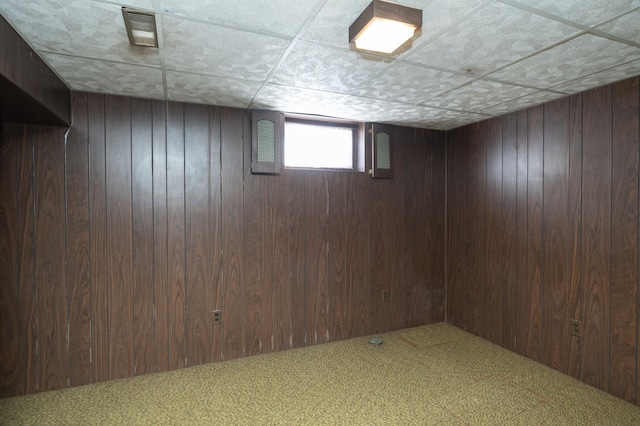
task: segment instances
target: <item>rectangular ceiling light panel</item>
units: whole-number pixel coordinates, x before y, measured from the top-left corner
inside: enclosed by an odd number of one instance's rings
[[[392,53],[409,40],[422,25],[422,11],[420,10],[381,0],[374,0],[362,13],[349,28],[349,41],[355,44],[357,49],[376,51],[384,53]]]

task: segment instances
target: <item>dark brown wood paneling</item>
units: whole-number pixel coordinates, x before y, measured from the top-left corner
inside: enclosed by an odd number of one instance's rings
[[[611,313],[610,382],[608,391],[612,394],[632,403],[636,401],[637,362],[636,357],[637,352],[638,262],[638,188],[639,96],[640,90],[638,77],[612,85],[613,120],[612,125],[612,134],[611,223],[616,225],[611,228]]]
[[[107,247],[108,306],[109,336],[109,379],[130,377],[134,374],[133,351],[133,319],[132,246],[131,148],[131,98],[107,95],[105,105],[106,169]]]
[[[35,249],[35,222],[34,199],[34,151],[32,130],[24,126],[19,126],[12,129],[19,129],[19,132],[14,133],[18,144],[17,172],[18,182],[17,192],[19,244],[18,249],[19,257],[20,332],[20,367],[19,371],[22,376],[20,394],[25,395],[35,393],[37,388],[37,379],[36,338],[37,334],[36,311]]]
[[[517,279],[517,286],[516,295],[517,305],[513,308],[517,311],[516,338],[515,351],[524,356],[524,347],[526,332],[524,318],[527,312],[527,307],[529,279],[527,271],[528,248],[527,221],[527,210],[528,164],[528,110],[520,110],[517,117],[517,163],[516,186],[516,231],[517,239],[515,248],[517,263],[516,267]]]
[[[476,306],[477,312],[477,334],[485,339],[488,332],[487,305],[486,300],[487,296],[488,248],[489,243],[487,221],[489,207],[487,203],[487,124],[488,122],[484,121],[477,124],[478,128],[477,134],[478,140],[478,220],[476,225],[478,228],[478,266],[477,271],[478,277],[477,302]]]
[[[210,242],[211,234],[209,216],[211,208],[210,203],[210,183],[209,172],[210,168],[209,127],[209,108],[205,106],[185,104],[185,192],[186,266],[186,283],[188,283],[186,294],[186,327],[187,357],[189,365],[197,365],[209,362],[211,358],[210,352],[212,327],[212,308],[209,304],[212,298],[210,292],[212,288],[208,281],[213,272],[210,268],[211,263]]]
[[[92,373],[93,383],[109,380],[109,326],[108,322],[109,296],[107,281],[107,215],[106,192],[106,156],[105,133],[105,95],[89,94],[88,99],[89,164],[89,212],[91,271],[91,348],[93,369]]]
[[[271,205],[273,197],[272,190],[276,177],[272,175],[261,176],[260,189],[261,235],[260,233],[262,258],[260,267],[261,269],[261,291],[263,295],[261,303],[262,339],[262,353],[274,351],[274,316],[273,283],[273,261],[274,257],[273,244],[273,235]],[[312,312],[314,308],[309,308],[306,313]],[[306,324],[314,324],[307,319]],[[310,222],[311,218],[307,216]]]
[[[5,181],[0,206],[12,206],[10,235],[3,231],[1,247],[11,247],[11,255],[0,257],[0,271],[11,271],[10,294],[1,300],[18,298],[4,314],[18,326],[16,344],[5,358],[12,395],[179,368],[190,365],[313,344],[445,320],[445,133],[425,130],[398,129],[395,160],[400,171],[393,180],[374,181],[366,173],[286,170],[279,176],[261,176],[249,174],[249,111],[85,93],[74,93],[74,125],[65,144],[64,130],[20,125],[5,125],[2,133],[13,153],[0,157],[13,181]],[[212,325],[213,309],[222,309],[222,325]],[[390,290],[391,301],[382,302],[382,290]]]
[[[214,309],[223,309],[223,293],[224,289],[222,272],[223,268],[222,237],[222,186],[221,175],[222,171],[221,158],[221,109],[217,107],[210,107],[209,121],[210,135],[210,174],[211,208],[209,215],[211,234],[209,241],[211,245],[211,270],[212,274],[210,285],[212,286],[210,306]],[[211,340],[211,347],[212,361],[218,361],[223,359],[223,324],[214,325]]]
[[[244,267],[243,274],[245,307],[243,321],[245,325],[245,342],[246,354],[250,356],[262,353],[263,340],[262,335],[263,331],[261,306],[262,298],[262,237],[261,200],[260,187],[261,181],[260,176],[251,173],[251,162],[245,160],[251,158],[252,152],[252,144],[244,143],[244,180],[243,203],[243,263]],[[251,132],[251,123],[245,123],[245,135]]]
[[[152,143],[153,157],[152,161],[153,173],[152,179],[153,203],[153,283],[155,314],[155,371],[159,372],[169,370],[169,311],[170,307],[169,298],[168,265],[168,222],[167,199],[167,152],[166,129],[166,102],[154,101],[152,105]]]
[[[464,238],[465,246],[464,252],[465,268],[464,280],[465,284],[465,306],[464,329],[472,333],[477,333],[478,304],[478,262],[479,258],[478,247],[478,228],[477,224],[479,203],[478,178],[478,135],[479,125],[467,126],[466,143],[466,156],[465,160],[466,186]]]
[[[273,186],[271,211],[274,219],[273,224],[273,269],[272,273],[273,289],[273,341],[275,351],[291,348],[290,295],[290,279],[289,272],[290,268],[289,247],[289,191],[287,185],[287,179],[285,175],[281,175],[274,178]]]
[[[67,287],[65,264],[64,161],[64,130],[41,127],[34,132],[35,205],[35,227],[36,239],[35,246],[37,295],[37,349],[38,391],[54,390],[67,387],[68,374],[66,328],[67,324],[67,311],[66,307]]]
[[[349,336],[347,312],[348,311],[349,287],[346,275],[346,215],[347,209],[346,196],[346,173],[335,173],[328,176],[329,209],[328,213],[329,229],[329,276],[332,278],[329,285],[330,302],[329,300],[330,310],[329,335],[331,340],[341,340]]]
[[[569,168],[569,238],[570,248],[569,269],[570,279],[568,289],[568,314],[571,319],[581,319],[581,286],[582,282],[581,269],[581,242],[582,238],[581,233],[581,212],[582,194],[581,190],[582,168],[582,94],[570,97],[570,135]],[[569,343],[568,362],[568,373],[575,378],[580,378],[581,336],[572,336]]]
[[[169,370],[179,369],[186,366],[186,342],[185,299],[187,283],[185,281],[185,243],[185,161],[184,126],[184,104],[170,101],[167,105],[167,225],[167,263],[169,354]]]
[[[307,258],[305,241],[306,229],[305,203],[306,205],[305,172],[293,171],[282,177],[288,180],[289,204],[289,238],[288,243],[289,247],[290,305],[291,340],[292,347],[306,346],[305,331],[306,327],[305,320],[305,293],[307,268],[306,263]]]
[[[557,370],[567,373],[567,351],[568,335],[567,296],[569,244],[568,233],[569,228],[568,201],[569,133],[569,98],[564,98],[544,105],[544,131],[543,214],[543,248],[545,260],[543,273],[544,277],[542,291],[543,299],[542,308],[543,346],[543,363]]]
[[[488,121],[487,126],[487,216],[488,223],[487,268],[486,306],[487,320],[487,340],[500,345],[502,339],[501,318],[503,313],[502,309],[501,278],[502,272],[500,268],[502,261],[502,196],[503,162],[502,118],[495,118]]]
[[[465,164],[466,138],[467,134],[466,127],[452,131],[448,143],[448,169],[450,185],[447,185],[449,206],[447,210],[448,214],[447,245],[448,249],[447,256],[447,322],[459,327],[464,327],[464,309],[465,285],[464,281],[465,253],[465,205],[466,197],[455,196],[454,194],[465,194],[465,188],[466,162]]]
[[[518,320],[517,315],[517,302],[516,298],[517,286],[517,233],[517,213],[516,209],[517,197],[517,112],[503,116],[503,130],[502,139],[503,145],[502,162],[502,252],[500,266],[501,273],[500,290],[502,297],[502,310],[501,327],[502,345],[511,350],[515,350],[517,345],[516,334]]]
[[[16,126],[7,126],[2,129],[0,144],[0,283],[0,322],[2,329],[0,336],[0,398],[12,396],[20,394],[21,376],[19,333],[20,329],[19,296],[20,286],[18,264],[18,248],[19,244],[18,227],[18,206],[16,196],[16,186],[17,146],[12,141],[12,135],[8,134],[15,132],[17,137],[22,127]]]
[[[363,336],[369,334],[369,318],[368,313],[369,291],[369,244],[368,237],[369,221],[367,199],[367,191],[368,177],[365,173],[349,174],[349,184],[351,199],[347,208],[347,275],[352,287],[352,302],[349,309],[351,323],[350,336]],[[423,308],[427,305],[423,303],[421,307]]]
[[[131,161],[132,179],[132,231],[133,315],[134,350],[134,371],[136,375],[147,374],[155,372],[154,309],[154,289],[153,250],[154,246],[153,231],[153,101],[133,98],[131,103],[132,113],[132,157]]]
[[[221,115],[221,161],[223,166],[221,175],[222,191],[222,238],[224,293],[222,307],[224,339],[224,359],[233,359],[244,355],[243,299],[242,282],[242,189],[243,163],[243,112],[228,108],[222,108]]]
[[[66,153],[66,246],[68,289],[68,310],[69,386],[85,385],[92,382],[91,371],[91,286],[90,276],[91,266],[90,262],[89,203],[89,157],[88,134],[88,102],[87,95],[83,93],[74,93],[72,99],[75,122],[67,137]]]
[[[543,252],[542,228],[543,224],[543,160],[544,156],[543,133],[543,106],[537,106],[528,110],[528,181],[527,196],[528,200],[527,225],[527,239],[528,243],[527,270],[528,283],[526,293],[522,296],[526,298],[524,314],[521,320],[525,322],[525,339],[523,351],[525,356],[540,362],[543,354],[542,347],[542,308]]]
[[[431,298],[428,310],[431,314],[428,322],[435,323],[445,321],[445,291],[446,275],[445,264],[446,254],[442,247],[446,248],[445,229],[446,219],[445,215],[446,183],[446,142],[445,135],[441,132],[433,136],[430,142],[432,151],[431,172],[432,191],[431,196],[431,212],[430,219],[432,248],[433,246],[430,276]]]
[[[306,301],[308,315],[306,319],[307,328],[311,338],[307,339],[312,345],[329,341],[328,314],[329,307],[328,292],[328,224],[327,220],[328,202],[328,186],[326,173],[320,172],[307,172],[307,195],[305,208],[309,222],[307,237],[307,252],[311,263],[308,267]]]
[[[611,86],[605,86],[584,93],[583,132],[583,178],[582,183],[583,205],[582,217],[583,281],[583,312],[582,323],[583,333],[582,380],[588,384],[602,390],[607,390],[609,385],[609,367],[610,311],[611,207]]]

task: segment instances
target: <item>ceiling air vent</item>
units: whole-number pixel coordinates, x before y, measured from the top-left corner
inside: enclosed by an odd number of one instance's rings
[[[155,14],[151,12],[147,12],[123,7],[122,11],[128,36],[131,44],[135,46],[158,47],[157,28],[156,30]]]

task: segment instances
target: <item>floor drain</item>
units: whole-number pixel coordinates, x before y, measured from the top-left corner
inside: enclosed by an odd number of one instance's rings
[[[370,343],[377,346],[377,345],[381,345],[383,343],[382,339],[375,337],[374,337],[370,339],[369,342]]]

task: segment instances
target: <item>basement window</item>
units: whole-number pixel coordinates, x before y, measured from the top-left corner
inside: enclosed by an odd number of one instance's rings
[[[286,168],[309,169],[345,170],[358,170],[358,154],[359,150],[358,135],[359,125],[354,123],[332,122],[286,118],[284,136],[284,164]]]

